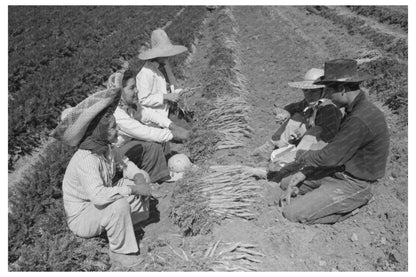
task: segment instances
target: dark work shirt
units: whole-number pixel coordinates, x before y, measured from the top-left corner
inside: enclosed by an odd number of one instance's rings
[[[364,93],[360,92],[351,104],[346,110],[346,116],[343,121],[337,134],[323,149],[314,151],[307,151],[298,157],[296,160],[306,167],[316,167],[331,168],[344,166],[345,172],[359,179],[370,181],[374,181],[384,176],[389,148],[389,132],[383,112],[367,99]]]
[[[322,131],[320,135],[320,139],[327,142],[333,138],[338,131],[341,123],[342,118],[342,114],[338,107],[334,105],[331,101],[326,99],[326,101],[318,106],[315,119],[315,125],[321,127]],[[304,99],[301,101],[297,102],[286,105],[284,109],[289,112],[291,116],[296,113],[304,114],[305,118],[309,117],[303,113],[305,108],[309,106],[308,102]]]
[[[284,107],[285,110],[288,111],[291,116],[292,116],[296,113],[302,113],[305,108],[309,105],[307,101],[304,99],[298,102],[291,103],[285,106]]]

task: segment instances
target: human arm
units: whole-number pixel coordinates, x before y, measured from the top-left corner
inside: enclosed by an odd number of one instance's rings
[[[123,157],[122,164],[124,165],[123,168],[123,177],[134,181],[134,185],[129,185],[130,188],[132,192],[130,193],[137,196],[141,195],[143,196],[147,196],[151,195],[150,181],[150,177],[148,173],[145,171],[140,169],[132,162],[126,157]]]
[[[78,179],[82,187],[85,191],[89,200],[95,205],[99,206],[109,204],[125,196],[131,195],[132,190],[128,187],[112,187],[111,182],[111,178],[108,180],[106,180],[104,172],[106,169],[101,159],[92,154],[87,156],[79,163],[76,171],[78,176]]]
[[[178,93],[174,92],[176,93],[171,93],[165,94],[163,95],[163,99],[167,101],[174,102],[176,103],[177,102],[180,100],[180,93]]]
[[[319,150],[302,152],[304,151],[298,151],[296,160],[304,166],[321,167],[329,167],[329,168],[341,166],[345,164],[356,152],[363,144],[370,133],[368,128],[361,119],[354,117],[350,117],[343,123],[339,131],[335,136],[323,149]]]
[[[285,110],[289,112],[291,116],[296,113],[303,113],[303,111],[308,105],[305,99],[302,100],[298,102],[291,103],[285,106],[284,105],[284,110]]]
[[[159,142],[161,143],[170,141],[173,137],[172,133],[169,129],[165,128],[164,129],[147,126],[138,121],[131,117],[125,112],[121,109],[117,108],[114,114],[116,119],[117,124],[121,133],[126,135],[135,139],[148,141]]]
[[[166,81],[163,79],[156,76],[157,74],[150,68],[144,66],[141,70],[136,77],[136,86],[139,94],[137,94],[140,105],[148,107],[156,107],[160,106],[164,104],[164,94],[166,94]],[[161,84],[157,84],[157,82],[161,82]]]

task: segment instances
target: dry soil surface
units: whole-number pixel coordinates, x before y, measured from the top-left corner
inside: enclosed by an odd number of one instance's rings
[[[266,254],[256,266],[258,271],[341,271],[408,270],[407,176],[399,183],[389,169],[385,178],[374,187],[374,196],[368,205],[360,209],[358,213],[344,221],[333,225],[316,225],[310,226],[290,222],[282,217],[280,208],[276,204],[276,199],[281,193],[276,184],[260,180],[264,185],[264,206],[259,209],[259,216],[256,220],[248,221],[238,219],[225,221],[215,227],[211,235],[181,238],[178,228],[172,224],[168,216],[170,197],[174,184],[164,184],[158,188],[160,195],[157,210],[153,215],[154,223],[147,225],[142,243],[142,251],[146,253],[151,242],[163,238],[175,244],[188,251],[200,245],[221,239],[225,242],[243,242],[257,244],[256,250]],[[345,30],[326,19],[301,7],[278,6],[270,7],[243,7],[231,7],[232,14],[238,26],[238,44],[240,49],[241,73],[247,79],[246,86],[250,93],[248,101],[251,107],[250,125],[254,131],[252,138],[244,148],[217,151],[210,162],[221,164],[241,164],[252,165],[265,164],[264,160],[250,156],[250,152],[254,147],[262,144],[273,132],[277,127],[274,121],[272,112],[274,102],[279,106],[302,99],[301,91],[288,87],[288,82],[302,79],[305,72],[312,67],[322,67],[324,62],[329,59],[343,57],[357,57],[364,52],[372,49],[371,43],[359,35],[351,35]],[[203,31],[203,36],[197,45],[184,82],[190,86],[197,83],[208,61],[207,52],[212,34],[208,26],[211,18],[208,18]],[[395,32],[391,28],[384,26],[390,32]]]

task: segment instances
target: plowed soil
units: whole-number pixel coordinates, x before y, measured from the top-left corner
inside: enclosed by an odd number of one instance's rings
[[[258,180],[264,185],[264,203],[256,220],[228,220],[215,227],[211,235],[181,238],[178,227],[172,224],[168,216],[170,197],[175,184],[165,184],[159,187],[160,196],[153,223],[146,226],[141,251],[146,254],[155,241],[164,240],[189,252],[203,245],[213,241],[235,242],[239,241],[256,244],[256,250],[266,254],[256,266],[258,271],[407,271],[408,265],[407,157],[401,157],[390,163],[385,177],[374,186],[374,198],[355,215],[342,222],[331,225],[316,225],[310,226],[290,222],[283,217],[276,201],[281,192],[276,184]],[[254,131],[252,138],[244,148],[217,151],[209,162],[213,164],[228,164],[265,165],[266,161],[250,156],[251,149],[262,144],[277,129],[272,111],[274,103],[281,107],[285,104],[302,99],[301,91],[288,87],[287,83],[302,79],[305,72],[312,67],[322,67],[326,60],[337,58],[357,58],[364,53],[375,48],[371,41],[358,34],[351,34],[345,29],[322,17],[314,10],[310,10],[303,7],[279,6],[266,7],[262,6],[251,7],[244,6],[230,8],[238,27],[238,42],[242,64],[241,73],[246,79],[246,86],[250,93],[248,102],[251,106],[250,126]],[[190,87],[197,84],[208,61],[207,57],[212,31],[209,27],[212,18],[208,18],[198,44],[186,72],[185,84]],[[395,116],[383,106],[391,129],[392,141],[403,144],[407,155],[407,129],[396,129]],[[371,19],[368,24],[376,24],[380,30],[395,34],[399,37],[408,35],[390,26],[380,24]],[[162,268],[157,270],[183,270],[183,268]],[[339,12],[348,12],[341,8]],[[395,170],[402,167],[400,173]],[[372,100],[378,100],[370,95]]]

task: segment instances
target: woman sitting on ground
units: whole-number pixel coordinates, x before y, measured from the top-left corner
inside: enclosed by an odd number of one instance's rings
[[[158,182],[159,183],[166,181],[177,181],[171,177],[168,168],[166,158],[170,153],[169,143],[174,137],[170,129],[165,128],[151,127],[143,124],[134,118],[139,112],[135,103],[135,97],[137,93],[135,85],[135,73],[129,69],[123,72],[116,72],[110,76],[108,83],[109,88],[122,87],[122,96],[119,104],[114,113],[119,130],[119,136],[116,144],[119,148],[118,157],[126,156],[140,168],[148,172],[152,183]]]
[[[78,148],[68,165],[63,180],[63,200],[69,229],[79,237],[90,238],[106,232],[109,242],[109,255],[111,260],[127,267],[140,263],[139,250],[134,232],[133,225],[148,218],[149,214],[149,197],[151,193],[148,174],[126,158],[116,165],[113,151],[111,146],[117,139],[117,131],[116,123],[113,113],[121,96],[121,89],[111,89],[98,92],[90,96],[75,107],[65,110],[62,116],[62,120],[52,134],[56,138],[71,146],[77,146]],[[118,165],[123,171],[124,177],[114,184],[113,179]]]

